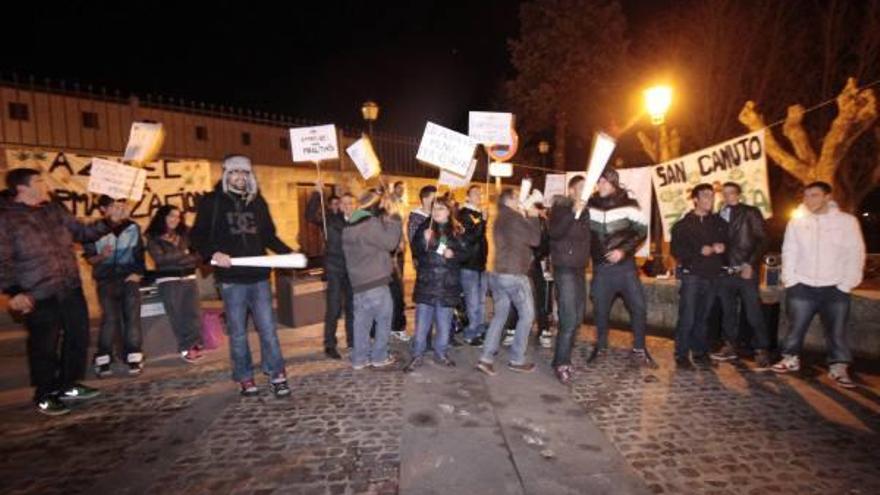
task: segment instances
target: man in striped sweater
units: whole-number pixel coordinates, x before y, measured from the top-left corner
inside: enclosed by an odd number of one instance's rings
[[[593,299],[595,324],[597,329],[597,342],[588,361],[603,357],[607,353],[610,309],[616,296],[620,294],[629,310],[634,337],[632,357],[640,364],[651,367],[656,366],[645,346],[646,322],[646,304],[642,285],[639,278],[634,259],[635,253],[647,236],[647,223],[637,201],[629,197],[625,189],[621,187],[617,171],[609,166],[602,174],[597,184],[597,192],[588,201],[591,235],[591,252],[593,263],[593,277],[590,291]]]

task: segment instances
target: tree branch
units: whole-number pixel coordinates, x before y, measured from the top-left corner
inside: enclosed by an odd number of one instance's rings
[[[739,121],[752,132],[760,130],[765,130],[765,144],[767,155],[783,169],[803,183],[809,182],[813,176],[813,172],[812,167],[791,154],[781,146],[770,129],[766,126],[763,116],[758,113],[756,109],[756,104],[752,101],[747,101],[744,106],[739,115]]]
[[[818,158],[810,143],[809,137],[802,125],[805,108],[801,105],[793,105],[788,108],[787,115],[783,125],[783,134],[791,143],[798,158],[803,162],[812,166],[816,165]]]
[[[839,111],[823,141],[822,149],[817,165],[817,177],[823,180],[830,181],[834,176],[835,169],[856,139],[873,125],[877,118],[877,107],[875,95],[871,89],[859,91],[855,79],[849,78],[845,87],[837,98],[837,102]]]

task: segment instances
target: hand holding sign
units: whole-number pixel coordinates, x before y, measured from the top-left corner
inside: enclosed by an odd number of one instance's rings
[[[289,253],[291,254],[265,256],[243,257],[230,257],[223,255],[226,258],[218,259],[217,253],[210,263],[215,266],[227,266],[250,267],[283,268],[305,268],[307,265],[307,259],[302,253]]]
[[[117,162],[98,158],[94,158],[91,163],[90,178],[87,191],[97,194],[104,194],[114,199],[130,199],[136,201],[140,201],[143,195],[146,178],[146,169],[128,166]]]

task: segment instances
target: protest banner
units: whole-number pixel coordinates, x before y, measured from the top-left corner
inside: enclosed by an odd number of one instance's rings
[[[471,163],[478,142],[469,137],[428,121],[425,128],[424,133],[417,152],[416,159],[432,166],[447,170],[460,176],[465,176]]]
[[[138,202],[142,199],[146,176],[146,169],[128,166],[118,162],[97,158],[92,159],[90,177],[87,188],[90,193],[106,195],[114,199],[130,199]]]
[[[139,164],[150,162],[156,159],[164,142],[165,132],[161,123],[149,122],[133,122],[131,127],[129,139],[123,157],[123,161]]]
[[[670,240],[671,226],[692,208],[693,203],[690,197],[690,190],[699,183],[710,183],[718,191],[724,182],[736,182],[742,189],[742,201],[760,209],[766,219],[772,215],[763,131],[756,131],[675,159],[653,166],[652,178],[658,201],[665,239]]]
[[[90,193],[88,189],[93,157],[56,151],[7,148],[5,157],[8,170],[25,167],[41,171],[54,199],[60,202],[77,217],[84,218],[99,216],[96,204],[97,196]],[[212,188],[210,163],[204,160],[196,161],[162,160],[144,164],[143,169],[146,173],[143,197],[134,203],[131,213],[132,218],[144,226],[160,206],[173,204],[183,212],[194,213],[198,199]],[[118,159],[121,157],[102,157],[109,159]]]
[[[509,146],[513,144],[511,130],[513,127],[513,113],[470,111],[469,118],[468,135],[475,140],[480,143],[487,146],[496,145],[502,145]]]
[[[294,162],[317,162],[329,160],[335,160],[339,157],[338,153],[337,134],[335,125],[330,124],[318,126],[297,128],[290,128],[290,144]]]
[[[545,185],[543,195],[545,199],[548,203],[552,203],[555,196],[565,196],[567,193],[567,181],[566,174],[547,174],[545,177]],[[551,206],[551,204],[547,204],[546,206]]]
[[[439,184],[448,186],[449,188],[454,189],[467,187],[471,181],[477,164],[477,160],[475,157],[471,162],[467,175],[463,176],[460,176],[446,170],[441,169],[439,179]]]
[[[281,255],[271,255],[247,257],[234,257],[230,259],[231,265],[241,267],[261,267],[291,269],[301,269],[307,266],[307,258],[302,253],[290,253]],[[212,259],[211,264],[216,266],[216,264]]]
[[[346,148],[346,152],[351,159],[362,176],[366,180],[370,179],[377,176],[381,173],[381,165],[379,160],[368,137],[364,136],[353,143],[353,144]]]

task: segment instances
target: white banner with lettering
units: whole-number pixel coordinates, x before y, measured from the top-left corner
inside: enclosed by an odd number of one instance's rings
[[[88,191],[93,157],[56,151],[15,149],[6,149],[7,169],[26,167],[42,171],[55,199],[61,202],[78,217],[99,216],[95,200],[99,196]],[[178,207],[185,212],[194,212],[198,198],[212,188],[209,162],[204,160],[194,161],[162,160],[145,165],[146,181],[141,200],[133,202],[132,218],[144,226],[160,206],[170,204]],[[100,157],[118,161],[120,157]]]
[[[725,182],[736,182],[742,189],[742,199],[744,203],[758,207],[766,219],[772,215],[763,131],[756,131],[652,167],[653,184],[656,191],[665,239],[669,241],[672,226],[685,214],[692,209],[693,203],[690,197],[691,188],[701,183],[710,183],[718,191]],[[717,201],[722,201],[719,194]]]

